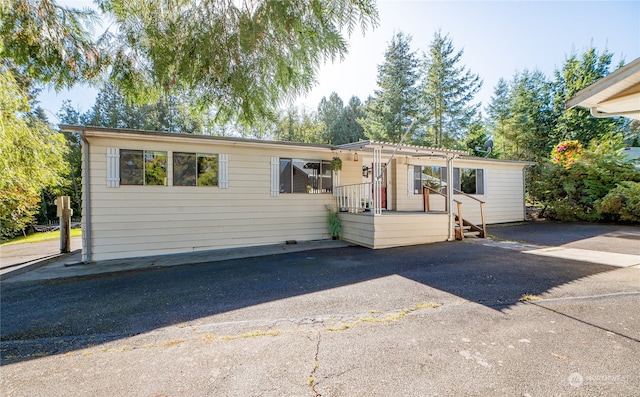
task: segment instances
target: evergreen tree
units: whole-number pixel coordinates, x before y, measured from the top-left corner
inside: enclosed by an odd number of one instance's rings
[[[498,146],[502,153],[506,153],[506,145],[508,140],[505,135],[506,129],[506,123],[510,115],[510,102],[511,100],[510,95],[511,93],[509,85],[503,78],[500,78],[494,89],[494,94],[491,98],[491,102],[487,107],[489,118],[487,121],[488,129],[493,132],[495,146]]]
[[[352,96],[348,103],[344,109],[344,119],[346,135],[341,143],[345,143],[356,142],[365,139],[364,129],[357,120],[366,116],[363,103],[357,96]]]
[[[379,89],[375,91],[375,96],[369,98],[365,106],[366,118],[359,119],[365,134],[370,139],[397,143],[418,114],[419,110],[417,94],[418,62],[415,52],[410,49],[411,37],[402,33],[396,33],[385,53],[385,62],[378,66],[377,83]]]
[[[356,96],[352,97],[349,103],[345,106],[341,98],[335,92],[330,95],[329,99],[323,97],[318,107],[318,117],[324,124],[324,133],[323,142],[331,144],[338,145],[357,141],[364,138],[363,128],[356,120],[364,115],[361,102]]]
[[[291,106],[282,112],[276,125],[275,139],[281,141],[285,141],[301,143],[326,143],[323,131],[325,127],[322,122],[318,118],[316,114],[307,112],[304,108],[301,112],[295,106]]]
[[[99,92],[93,107],[78,118],[85,124],[105,127],[188,133],[203,133],[205,129],[204,113],[198,113],[194,106],[180,98],[173,96],[161,97],[157,102],[138,105],[130,102],[118,88],[110,83],[106,83]],[[69,113],[69,109],[63,108],[63,112]]]
[[[500,146],[505,146],[504,153],[505,157],[512,159],[536,161],[548,157],[552,144],[549,138],[549,133],[553,130],[555,119],[551,106],[552,95],[551,84],[540,70],[531,72],[526,70],[513,77],[510,108],[510,115],[506,122],[504,137],[504,141],[500,142]]]
[[[480,106],[471,102],[482,86],[482,82],[478,75],[473,74],[463,66],[459,66],[464,51],[455,52],[452,41],[448,35],[443,36],[439,30],[435,35],[428,52],[424,57],[422,64],[422,72],[423,78],[420,88],[420,94],[423,102],[424,112],[435,146],[440,147],[448,147],[453,146],[456,140],[463,139]]]
[[[595,48],[590,48],[579,57],[575,53],[566,59],[562,69],[554,72],[554,84],[555,92],[553,100],[554,111],[557,115],[557,122],[552,134],[554,143],[564,140],[579,140],[584,146],[592,140],[617,130],[621,135],[630,122],[622,118],[608,118],[600,119],[591,116],[589,109],[578,107],[571,109],[565,109],[565,102],[572,97],[579,91],[609,74],[609,68],[613,54],[606,51],[598,53]]]

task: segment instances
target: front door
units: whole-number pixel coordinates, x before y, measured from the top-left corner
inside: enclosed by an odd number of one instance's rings
[[[387,209],[387,180],[386,163],[381,163],[382,176],[381,187],[381,209]],[[375,197],[373,190],[375,186],[375,172],[373,164],[371,164],[372,188],[372,197]]]

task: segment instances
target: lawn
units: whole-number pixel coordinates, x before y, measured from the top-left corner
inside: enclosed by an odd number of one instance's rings
[[[27,236],[20,236],[2,243],[0,246],[2,246],[19,243],[32,243],[50,240],[60,239],[60,231],[59,231],[44,232],[40,232],[31,234]],[[72,228],[71,231],[71,237],[77,237],[82,235],[82,231],[81,228]]]

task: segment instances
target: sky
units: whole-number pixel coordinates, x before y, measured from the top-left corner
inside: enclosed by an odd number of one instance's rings
[[[420,57],[427,51],[437,31],[449,36],[456,51],[463,50],[459,66],[464,66],[483,80],[483,85],[475,100],[487,106],[499,79],[511,80],[517,72],[539,70],[550,78],[555,70],[559,70],[567,58],[573,54],[579,55],[592,46],[599,52],[606,50],[613,54],[612,71],[622,59],[626,64],[640,57],[640,0],[614,1],[488,1],[378,0],[380,23],[374,30],[369,29],[363,36],[358,29],[349,39],[349,52],[343,60],[325,64],[320,67],[315,88],[294,102],[297,106],[315,110],[321,99],[336,92],[345,103],[354,95],[365,101],[376,89],[377,67],[384,62],[384,53],[396,33],[401,32],[412,37],[412,48]],[[69,91],[56,92],[45,89],[38,99],[52,121],[57,122],[56,114],[65,98],[71,100],[73,107],[86,112],[93,104],[97,90],[85,87],[76,87]],[[77,7],[91,6],[91,2],[67,0],[58,3]]]

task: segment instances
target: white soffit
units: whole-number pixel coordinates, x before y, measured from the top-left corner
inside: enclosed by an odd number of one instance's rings
[[[635,119],[640,121],[640,58],[639,58],[628,64],[580,91],[565,103],[567,109],[577,106],[592,109],[592,114],[597,117],[616,116],[623,116]]]

